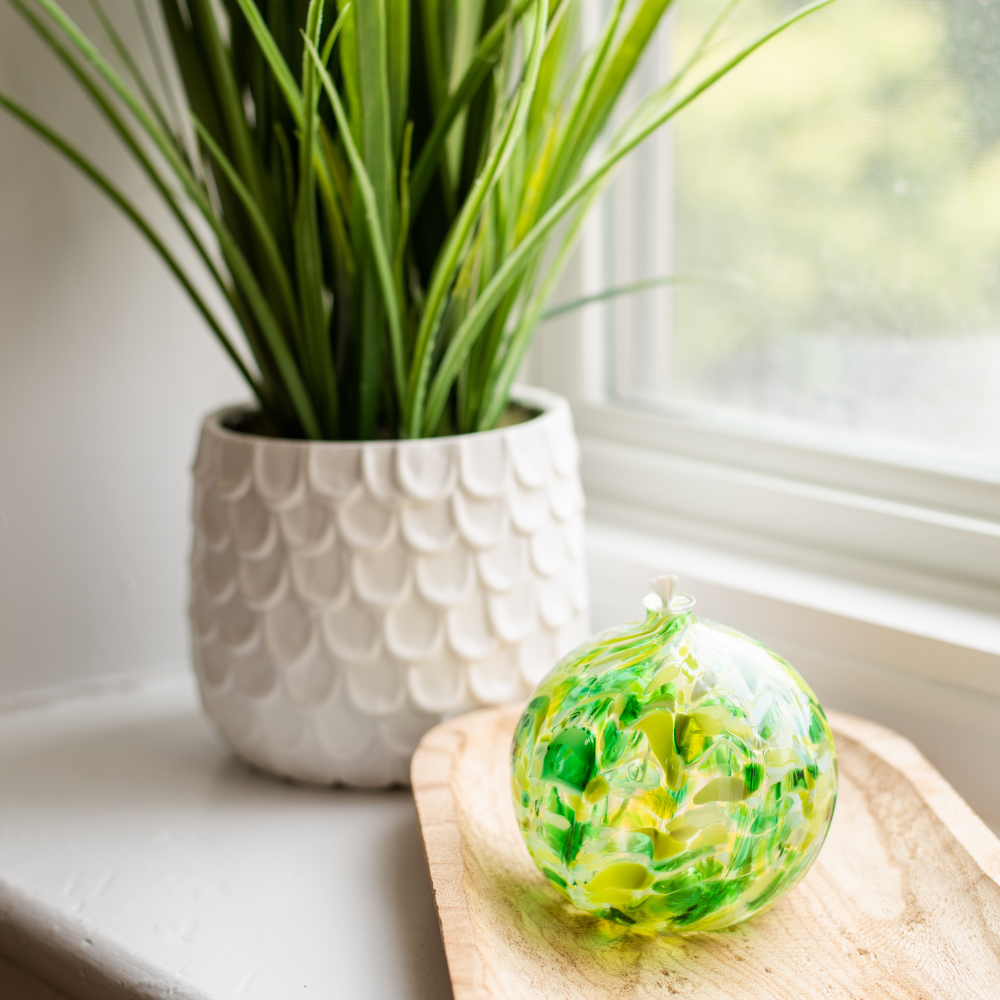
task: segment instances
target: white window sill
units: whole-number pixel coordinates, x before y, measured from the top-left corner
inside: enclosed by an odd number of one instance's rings
[[[0,720],[0,953],[0,994],[7,1000],[119,1000],[170,996],[176,1000],[272,1000],[293,997],[447,998],[451,991],[412,798],[407,790],[376,794],[295,786],[254,772],[231,757],[198,709],[193,685],[186,671],[142,688],[9,713]]]

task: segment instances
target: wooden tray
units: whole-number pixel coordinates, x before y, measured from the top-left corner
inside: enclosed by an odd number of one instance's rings
[[[829,713],[839,755],[840,795],[830,834],[818,860],[802,883],[770,912],[730,930],[675,936],[643,935],[593,919],[568,905],[534,868],[519,835],[509,797],[509,747],[519,706],[474,712],[438,726],[426,735],[412,762],[413,785],[456,1000],[637,997],[760,998],[787,1000],[810,998],[904,998],[930,1000],[1000,1000],[1000,843],[965,803],[909,742],[887,729],[858,718]]]

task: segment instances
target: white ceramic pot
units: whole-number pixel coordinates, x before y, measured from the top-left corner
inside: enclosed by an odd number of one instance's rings
[[[315,443],[258,437],[226,429],[238,409],[221,410],[205,419],[195,463],[194,537],[190,610],[193,660],[206,710],[237,753],[264,770],[303,781],[376,787],[409,782],[409,759],[423,733],[443,719],[476,707],[523,699],[556,660],[588,635],[587,591],[582,546],[584,500],[578,476],[578,450],[567,401],[543,390],[520,387],[514,399],[542,413],[527,422],[487,432],[431,440]]]

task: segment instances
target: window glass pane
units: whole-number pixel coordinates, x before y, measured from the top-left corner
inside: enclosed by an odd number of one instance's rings
[[[628,372],[617,372],[617,390],[648,402],[708,406],[830,428],[875,442],[1000,465],[1000,0],[839,0],[766,46],[677,118],[673,130],[673,271],[699,277],[673,287],[659,335],[668,344],[654,378],[633,358]],[[717,59],[798,6],[783,0],[744,0],[716,53]],[[673,29],[674,65],[686,53],[719,7],[703,0],[681,2]]]

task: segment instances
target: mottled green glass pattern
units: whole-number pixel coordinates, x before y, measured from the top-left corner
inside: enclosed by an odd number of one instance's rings
[[[814,694],[790,665],[754,640],[716,623],[697,619],[689,612],[649,611],[644,620],[601,633],[562,659],[540,684],[519,722],[512,746],[512,785],[517,818],[532,859],[551,882],[582,910],[621,923],[669,931],[724,928],[769,908],[803,876],[822,848],[836,800],[837,770],[831,731]]]

